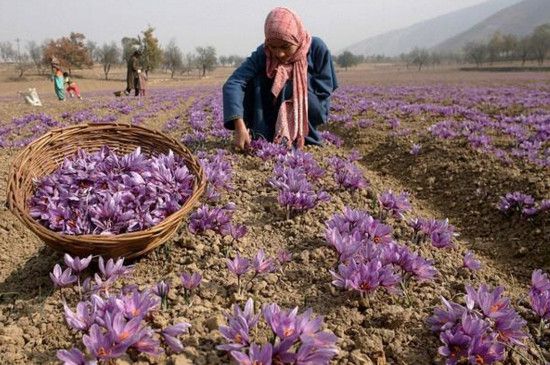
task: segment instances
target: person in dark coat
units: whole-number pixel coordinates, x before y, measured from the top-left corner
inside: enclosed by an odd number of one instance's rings
[[[292,10],[285,8],[275,8],[268,14],[265,24],[265,41],[236,69],[223,86],[223,104],[224,126],[234,131],[234,144],[237,149],[247,149],[252,138],[263,138],[270,141],[300,148],[307,144],[321,145],[321,138],[316,128],[320,125],[328,121],[331,94],[338,86],[331,55],[326,45],[320,38],[311,36],[305,29],[300,19]]]
[[[129,95],[132,89],[136,90],[135,91],[135,96],[139,96],[140,89],[139,74],[141,73],[140,62],[141,50],[135,50],[132,55],[129,59],[127,63],[127,87],[124,94]]]

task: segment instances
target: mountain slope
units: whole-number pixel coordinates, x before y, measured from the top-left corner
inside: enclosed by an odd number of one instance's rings
[[[546,23],[550,23],[550,0],[524,0],[524,1],[501,10],[464,32],[450,38],[437,45],[433,50],[442,51],[458,51],[467,43],[471,41],[485,41],[491,37],[496,31],[506,34],[514,34],[518,36],[523,36],[531,33],[536,26]]]
[[[426,48],[432,47],[444,41],[449,38],[467,30],[489,16],[511,5],[516,3],[521,0],[491,0],[481,4],[452,12],[429,20],[418,23],[408,27],[392,31],[368,38],[343,49],[350,51],[355,54],[362,54],[366,55],[381,54],[388,56],[395,56],[403,52],[408,52],[416,46]]]

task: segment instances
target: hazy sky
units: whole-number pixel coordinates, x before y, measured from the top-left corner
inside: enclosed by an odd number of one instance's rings
[[[90,0],[0,0],[0,41],[12,41],[15,45],[15,39],[20,38],[22,48],[30,39],[40,43],[45,39],[66,36],[72,31],[81,32],[89,39],[100,44],[114,40],[119,44],[123,36],[136,36],[149,25],[155,27],[155,33],[163,46],[173,38],[184,53],[193,52],[197,46],[215,46],[218,55],[236,54],[246,56],[263,41],[263,23],[269,10],[277,6],[286,6],[296,10],[311,33],[322,38],[333,52],[338,52],[343,48],[368,37],[405,26],[459,9],[484,2],[486,0],[291,0],[287,1],[243,0]]]

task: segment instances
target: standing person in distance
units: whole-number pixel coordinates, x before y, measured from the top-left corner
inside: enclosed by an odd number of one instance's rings
[[[141,69],[140,62],[141,52],[139,49],[135,49],[132,55],[128,60],[127,65],[127,87],[125,91],[125,95],[129,95],[132,89],[136,90],[135,91],[135,96],[138,96],[140,92],[139,74],[141,73]]]
[[[224,126],[234,131],[234,144],[237,149],[245,149],[249,147],[252,138],[263,138],[274,143],[282,143],[289,147],[301,148],[306,144],[321,145],[321,138],[315,128],[328,121],[331,94],[338,86],[331,55],[326,45],[320,38],[311,36],[296,13],[287,8],[277,7],[268,14],[264,24],[265,41],[236,69],[223,86],[223,104]]]
[[[57,97],[59,101],[65,101],[65,97],[64,78],[62,69],[59,60],[55,57],[51,57],[51,63],[52,73],[51,78],[54,83],[54,90]]]

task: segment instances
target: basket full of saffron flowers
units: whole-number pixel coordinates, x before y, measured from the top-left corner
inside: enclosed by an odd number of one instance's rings
[[[56,250],[77,255],[95,254],[112,257],[137,257],[166,242],[175,232],[181,222],[199,200],[205,189],[206,179],[198,159],[182,144],[158,131],[134,125],[105,123],[101,124],[85,124],[52,130],[30,144],[16,157],[10,168],[7,192],[7,204],[10,210],[32,231],[47,244]]]

